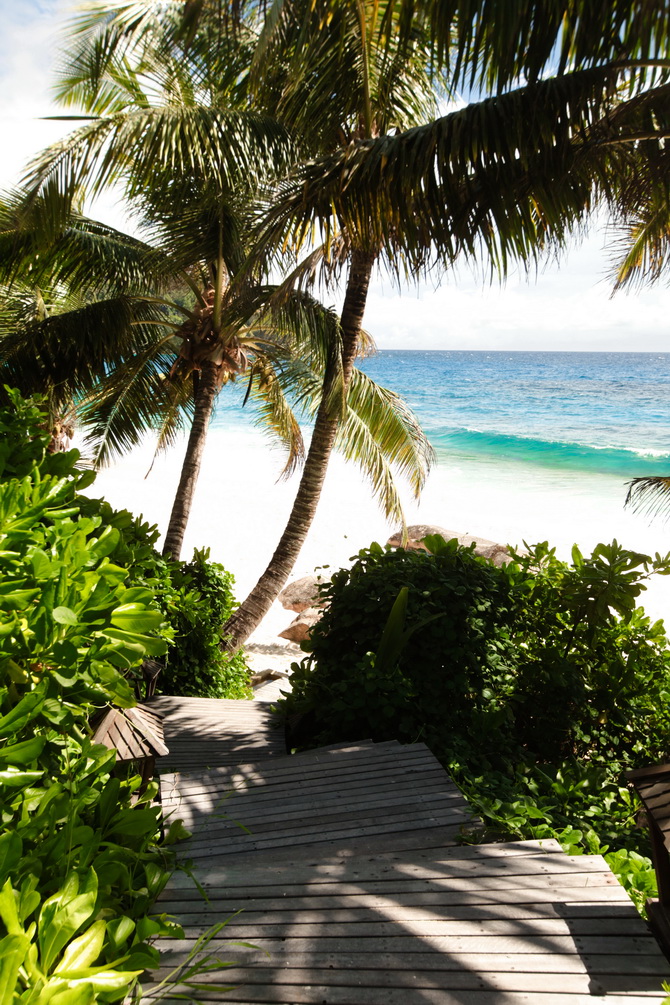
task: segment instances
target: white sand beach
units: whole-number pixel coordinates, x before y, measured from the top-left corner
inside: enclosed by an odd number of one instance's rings
[[[514,545],[545,540],[556,546],[560,557],[568,558],[573,542],[587,552],[600,541],[619,540],[624,546],[650,554],[670,551],[670,525],[623,510],[625,486],[614,476],[564,472],[524,464],[472,458],[457,464],[439,463],[432,471],[420,504],[405,496],[408,523],[428,523]],[[267,564],[288,516],[298,480],[277,481],[283,461],[259,431],[237,427],[226,430],[212,427],[182,556],[187,558],[195,547],[210,547],[212,556],[235,575],[238,599],[243,599]],[[336,456],[332,459],[317,516],[294,570],[293,579],[323,567],[338,568],[348,564],[354,554],[374,540],[384,543],[395,528],[385,519],[357,469]],[[148,477],[153,455],[153,443],[149,441],[112,467],[101,472],[90,493],[104,495],[114,506],[127,508],[165,530],[181,464],[182,446],[157,458]],[[276,603],[251,640],[253,669],[289,664],[300,652],[293,646],[287,648],[277,635],[294,616]],[[655,577],[641,602],[653,618],[670,618],[670,577]]]

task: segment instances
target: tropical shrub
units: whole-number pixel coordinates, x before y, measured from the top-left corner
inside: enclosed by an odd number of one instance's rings
[[[127,678],[146,656],[164,656],[171,633],[148,587],[133,584],[127,569],[110,559],[121,539],[118,529],[85,512],[77,493],[91,482],[92,474],[76,471],[77,452],[48,454],[41,410],[10,392],[11,407],[0,410],[0,806],[0,985],[3,1001],[76,1005],[121,1000],[145,967],[155,967],[159,954],[146,941],[160,932],[179,931],[164,918],[148,919],[147,911],[168,877],[166,844],[180,834],[178,824],[165,841],[159,838],[160,810],[151,804],[155,785],[138,797],[139,778],[115,774],[115,753],[91,743],[90,714],[110,703],[126,708],[134,703],[133,684]]]
[[[195,551],[191,563],[169,563],[172,592],[162,597],[165,613],[174,633],[173,643],[168,654],[166,667],[158,681],[161,691],[176,695],[239,699],[252,697],[246,660],[242,649],[233,654],[221,650],[222,628],[237,605],[232,592],[233,576],[218,563],[209,561],[209,550]]]
[[[125,510],[115,510],[103,499],[82,499],[82,511],[100,516],[104,525],[118,530],[120,537],[110,559],[128,568],[132,583],[150,588],[172,631],[164,664],[157,681],[157,692],[174,695],[238,699],[252,697],[248,669],[243,649],[233,654],[222,651],[222,628],[237,605],[233,592],[234,578],[223,566],[209,560],[209,550],[196,550],[192,561],[187,563],[166,559],[155,549],[160,530]]]
[[[296,747],[358,738],[424,740],[452,773],[487,824],[486,837],[531,838],[557,836],[568,850],[608,852],[612,867],[638,887],[638,902],[654,884],[644,834],[637,826],[637,805],[622,776],[625,769],[667,758],[670,741],[670,648],[661,622],[653,623],[635,605],[648,575],[670,572],[670,556],[652,558],[601,543],[587,559],[575,547],[570,564],[559,561],[545,542],[499,570],[453,541],[427,538],[431,553],[383,549],[376,544],[361,552],[351,569],[338,571],[321,591],[328,606],[305,647],[310,654],[292,672],[293,692],[281,702],[296,726],[291,740]]]
[[[293,692],[286,700],[290,713],[311,711],[316,732],[324,737],[336,729],[342,740],[371,735],[378,739],[398,738],[408,742],[421,738],[434,743],[433,733],[455,737],[466,731],[473,718],[491,713],[491,689],[499,689],[498,680],[505,672],[505,654],[514,601],[506,572],[484,562],[452,540],[437,557],[416,551],[383,550],[377,543],[360,552],[352,568],[337,571],[321,591],[327,605],[323,617],[311,632],[310,655],[292,676]],[[394,613],[403,620],[395,652],[379,658],[380,639],[400,591],[406,590],[405,610]]]

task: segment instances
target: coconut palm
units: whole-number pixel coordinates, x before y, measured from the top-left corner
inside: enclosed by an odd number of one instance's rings
[[[186,419],[190,426],[189,440],[164,548],[166,554],[179,555],[214,401],[222,385],[243,375],[259,421],[287,447],[286,475],[294,469],[304,454],[299,415],[310,415],[321,396],[322,376],[329,358],[337,358],[339,327],[337,316],[303,292],[272,306],[273,287],[256,283],[227,287],[218,321],[213,320],[215,296],[207,260],[192,263],[185,278],[183,264],[157,245],[149,245],[81,217],[72,217],[64,233],[35,256],[36,235],[16,225],[0,233],[0,256],[5,280],[16,285],[16,277],[29,271],[33,280],[77,290],[90,301],[59,305],[59,311],[22,316],[15,308],[16,296],[0,315],[3,332],[0,349],[5,379],[29,393],[48,390],[60,410],[78,401],[77,414],[96,465],[135,445],[148,428],[158,432],[160,448],[170,444]],[[388,512],[398,519],[402,511],[390,465],[397,465],[419,492],[429,464],[432,451],[413,417],[398,397],[357,373],[357,395],[351,395],[345,411],[343,450],[364,468]],[[172,227],[167,245],[178,248],[178,234]],[[193,239],[194,214],[189,215],[188,238]],[[196,245],[202,254],[207,245],[205,234]]]
[[[282,121],[307,132],[314,122],[331,150],[294,168],[275,190],[259,232],[259,248],[292,247],[299,252],[316,233],[322,244],[294,274],[297,282],[312,280],[319,264],[332,272],[348,268],[342,316],[344,373],[355,352],[373,264],[382,261],[395,276],[449,268],[460,258],[485,263],[491,274],[504,276],[511,264],[536,262],[546,250],[561,248],[575,228],[584,225],[593,206],[616,195],[615,179],[628,169],[633,151],[666,135],[669,17],[667,11],[620,1],[597,9],[587,2],[547,5],[526,0],[511,7],[472,0],[399,0],[366,5],[355,0],[280,0],[272,6],[255,60],[257,89],[264,89],[260,67],[277,48],[287,68],[279,98]],[[314,499],[334,434],[333,421],[325,415],[311,446],[293,514],[270,566],[228,627],[241,640],[258,620],[294,557],[296,522],[305,518],[305,499]],[[422,91],[430,65],[447,95],[466,85],[477,98],[463,108],[424,122],[409,98],[412,82]],[[410,109],[402,122],[393,117]]]
[[[618,240],[614,242],[613,278],[615,291],[655,283],[670,275],[670,150],[647,142],[645,154],[633,163],[631,171],[623,178],[618,190],[613,222],[618,232]],[[670,476],[646,476],[633,479],[630,484],[624,505],[651,516],[670,517]]]
[[[187,317],[179,323],[170,316],[171,339],[180,338],[179,360],[171,370],[195,374],[194,415],[184,469],[165,548],[174,553],[181,536],[209,416],[220,382],[246,368],[246,351],[239,336],[241,323],[258,353],[260,316],[264,329],[292,320],[301,302],[283,297],[268,309],[252,293],[259,277],[251,270],[236,279],[246,251],[243,220],[261,173],[266,181],[284,168],[296,144],[276,118],[252,109],[244,82],[250,40],[257,41],[253,21],[230,32],[224,18],[206,19],[197,31],[191,32],[181,4],[96,5],[78,19],[74,32],[75,42],[61,76],[60,97],[89,111],[89,121],[38,159],[28,174],[22,207],[56,243],[82,189],[94,195],[111,182],[123,183],[127,198],[139,209],[159,240],[157,250],[168,257],[195,298],[192,304],[171,304]],[[341,449],[364,466],[389,515],[402,515],[390,466],[407,473],[415,491],[419,491],[432,453],[412,416],[398,398],[357,373],[351,395],[346,394],[351,372],[342,373],[341,326],[309,300],[309,310],[324,321],[331,347],[326,351],[313,324],[309,335],[318,344],[311,354],[293,340],[302,361],[284,359],[280,370],[283,382],[299,380],[306,409],[317,390],[324,410],[338,417]],[[124,371],[117,369],[105,382],[107,396],[111,385],[125,408]],[[239,310],[251,297],[255,312],[242,317]],[[314,383],[320,369],[312,363],[326,366],[325,381]],[[264,381],[277,397],[277,380]],[[147,318],[139,326],[156,325],[161,319]],[[307,332],[303,297],[301,331]],[[98,395],[95,414],[105,406]],[[118,420],[118,403],[109,406]],[[267,366],[267,351],[259,373]]]
[[[658,127],[667,103],[663,60],[669,32],[666,11],[616,0],[602,7],[583,0],[554,4],[550,12],[540,0],[521,0],[513,9],[476,0],[392,0],[368,5],[356,0],[275,0],[260,31],[265,4],[207,5],[147,4],[164,24],[152,43],[162,59],[179,43],[198,66],[204,83],[190,92],[188,124],[176,127],[173,112],[129,122],[115,112],[80,130],[80,142],[33,174],[33,192],[48,198],[51,183],[72,196],[87,170],[96,188],[118,172],[120,150],[138,144],[187,167],[200,166],[208,148],[201,96],[213,78],[209,68],[224,66],[218,55],[235,37],[256,48],[250,72],[234,78],[254,83],[256,106],[271,112],[297,142],[302,160],[276,186],[256,243],[267,253],[290,244],[298,251],[316,232],[317,244],[293,279],[304,283],[320,269],[346,273],[340,365],[345,392],[357,346],[370,277],[375,263],[384,262],[395,275],[449,267],[459,258],[487,258],[491,272],[504,275],[512,262],[534,262],[547,247],[559,247],[599,201],[615,192],[613,179],[625,168],[638,144],[663,133]],[[268,570],[233,621],[234,636],[241,639],[260,618],[291,568],[314,507],[339,424],[332,407],[334,377],[326,375],[324,396],[291,519]],[[97,50],[70,73],[68,85],[75,91],[96,71],[94,104],[104,103],[112,80],[127,73],[113,54],[149,35],[149,17],[120,17],[121,4],[108,17]],[[457,111],[435,118],[435,80],[447,95],[466,85],[477,100]],[[141,155],[134,190],[150,186],[150,164]],[[219,105],[207,109],[208,127],[224,137]],[[232,135],[249,137],[248,119],[231,120]],[[90,150],[112,149],[92,173]],[[234,165],[218,152],[216,160],[234,172]],[[125,85],[129,95],[137,85],[137,77]],[[249,144],[240,144],[248,165]]]

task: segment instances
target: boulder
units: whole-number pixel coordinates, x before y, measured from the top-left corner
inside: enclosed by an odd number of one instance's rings
[[[322,617],[323,609],[311,607],[301,611],[291,624],[283,632],[279,633],[279,637],[299,644],[307,639],[313,626]]]
[[[499,567],[510,560],[510,552],[507,546],[485,539],[448,530],[439,526],[427,525],[412,525],[407,528],[408,541],[406,547],[417,550],[427,550],[422,543],[422,538],[432,534],[439,534],[446,540],[456,538],[461,546],[468,547],[474,542],[475,546],[475,554],[486,558]],[[387,542],[387,546],[396,547],[402,547],[402,533],[398,530]]]
[[[322,584],[328,582],[328,578],[315,574],[303,577],[288,584],[279,594],[278,599],[285,609],[294,611],[299,613],[307,609],[320,606],[318,587]]]

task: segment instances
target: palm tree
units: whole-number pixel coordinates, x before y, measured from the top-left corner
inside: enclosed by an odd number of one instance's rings
[[[148,4],[141,26],[101,7],[78,22],[79,43],[63,73],[62,96],[79,101],[91,113],[90,122],[37,159],[21,203],[19,224],[5,229],[9,245],[3,258],[12,270],[21,261],[34,272],[35,251],[50,281],[80,282],[90,297],[96,274],[90,246],[94,235],[103,268],[97,275],[115,275],[114,294],[69,320],[94,326],[96,310],[128,309],[113,368],[109,373],[114,348],[107,343],[106,378],[98,387],[78,387],[89,394],[83,414],[99,440],[96,460],[105,460],[112,449],[131,446],[158,410],[163,416],[161,443],[172,439],[180,413],[192,410],[189,441],[165,544],[166,553],[179,554],[211,413],[220,385],[246,371],[249,354],[254,361],[248,373],[252,395],[265,401],[263,415],[289,446],[288,470],[301,458],[302,440],[284,391],[297,394],[306,410],[317,396],[343,419],[341,447],[366,470],[390,515],[402,517],[391,466],[405,472],[418,493],[430,462],[431,450],[413,417],[399,399],[358,373],[350,401],[341,393],[340,325],[310,297],[300,293],[273,303],[272,288],[261,285],[256,274],[245,273],[236,281],[249,246],[242,240],[257,174],[283,168],[290,146],[285,128],[250,110],[240,82],[245,39],[220,34],[216,60],[191,39],[185,50],[173,19],[155,20],[154,5]],[[107,182],[120,180],[145,221],[154,243],[143,244],[72,214],[71,204],[84,183],[94,195]],[[62,341],[68,318],[46,327]],[[327,365],[328,393],[322,396],[318,374]],[[167,357],[177,347],[177,355],[165,380]],[[121,254],[123,269],[115,268],[114,255]]]
[[[670,264],[670,149],[647,141],[642,157],[635,158],[630,171],[620,180],[614,211],[614,223],[619,233],[619,239],[614,245],[613,277],[614,281],[614,292],[657,282],[667,275]],[[670,476],[635,477],[630,483],[624,505],[651,516],[663,516],[667,519],[670,514]]]
[[[321,265],[335,271],[349,264],[342,316],[344,375],[355,352],[373,263],[383,261],[395,276],[448,268],[458,259],[487,260],[492,275],[505,275],[511,263],[533,264],[547,248],[561,248],[574,228],[584,225],[593,206],[614,196],[616,182],[639,143],[656,144],[665,135],[668,104],[666,45],[670,29],[668,12],[619,1],[595,10],[588,1],[552,5],[529,1],[496,7],[479,0],[398,0],[369,5],[353,0],[279,0],[272,8],[256,58],[256,68],[277,47],[287,68],[280,101],[281,118],[294,129],[330,129],[330,151],[293,169],[277,187],[259,231],[259,248],[291,246],[298,252],[315,232],[322,242]],[[299,524],[316,496],[334,434],[334,421],[323,415],[309,453],[293,513],[271,564],[226,628],[241,641],[260,618],[294,558]],[[430,63],[446,95],[465,85],[477,98],[464,108],[422,123],[417,108],[406,101],[413,82],[423,88]],[[296,281],[314,278],[316,257],[313,251]],[[416,118],[396,123],[392,114],[410,107]]]
[[[207,260],[194,262],[186,274],[175,253],[180,235],[172,228],[167,242],[173,254],[81,217],[72,217],[60,238],[45,246],[16,221],[16,210],[0,231],[0,256],[5,280],[16,290],[17,275],[29,274],[32,280],[78,291],[79,302],[71,296],[54,311],[24,311],[22,297],[13,296],[0,313],[0,353],[5,379],[29,393],[48,391],[58,412],[78,400],[77,415],[96,465],[135,445],[149,428],[159,433],[159,448],[169,445],[185,419],[191,424],[189,440],[163,552],[179,555],[214,401],[221,386],[242,374],[261,423],[283,442],[288,454],[284,474],[289,474],[303,457],[302,435],[296,413],[310,415],[321,397],[322,374],[330,357],[338,358],[339,328],[337,316],[300,291],[272,306],[273,287],[259,284],[232,285],[225,291],[218,323],[213,318],[215,296]],[[357,372],[358,393],[347,402],[343,449],[362,465],[390,513],[397,518],[402,511],[390,465],[396,464],[419,492],[430,462],[431,450],[418,425],[400,399]],[[188,232],[192,241],[194,217],[190,214]],[[202,254],[207,244],[204,236],[197,244]]]
[[[669,16],[664,10],[617,0],[595,9],[588,0],[559,1],[549,12],[540,0],[519,0],[513,11],[476,0],[390,0],[370,5],[357,0],[275,0],[258,38],[257,26],[266,8],[263,4],[160,6],[166,26],[155,49],[162,57],[180,39],[203,73],[200,96],[211,79],[210,66],[224,66],[219,54],[237,37],[257,49],[252,68],[256,107],[265,107],[299,140],[300,161],[274,189],[271,208],[259,229],[259,245],[268,251],[290,244],[298,251],[315,231],[322,242],[293,277],[305,283],[319,268],[347,270],[339,365],[345,394],[358,343],[369,280],[375,262],[384,262],[397,274],[449,267],[460,257],[478,259],[486,252],[492,273],[505,274],[511,262],[533,263],[547,247],[560,247],[574,227],[584,223],[591,208],[614,192],[614,182],[639,142],[656,142],[667,103],[664,60]],[[97,188],[118,172],[121,150],[141,145],[184,166],[200,165],[208,148],[203,107],[192,88],[188,115],[176,121],[172,113],[121,121],[116,111],[80,131],[80,141],[33,178],[33,192],[48,195],[50,180],[67,179],[60,187],[72,196],[87,169]],[[323,398],[292,517],[269,568],[231,624],[235,639],[242,639],[262,615],[292,565],[313,509],[339,424],[332,405],[335,377],[326,373]],[[146,33],[146,17],[124,23],[110,14],[104,36],[80,78],[72,72],[69,86],[80,86],[95,63],[97,114],[111,76],[124,74],[122,63],[110,56]],[[433,80],[448,94],[465,85],[476,98],[464,109],[435,118]],[[237,150],[249,164],[249,111],[246,119],[228,119],[233,135],[247,137]],[[144,155],[133,169],[134,191],[151,186],[150,168]],[[94,173],[89,170],[90,152],[107,144],[113,152]],[[208,125],[225,137],[220,109],[207,106]],[[217,145],[217,162],[236,170]],[[127,83],[128,94],[138,85],[135,78]]]

